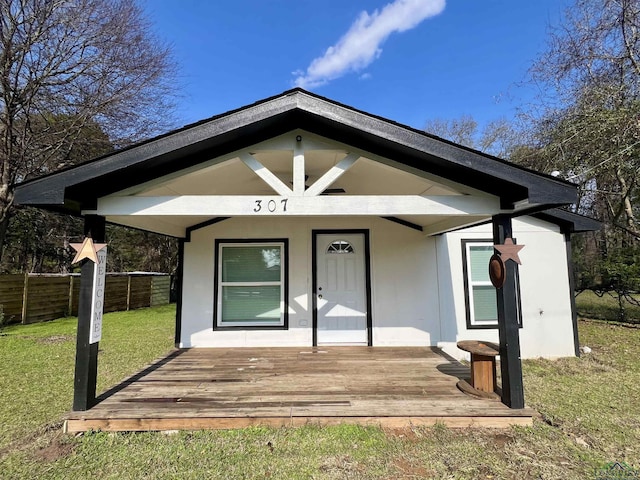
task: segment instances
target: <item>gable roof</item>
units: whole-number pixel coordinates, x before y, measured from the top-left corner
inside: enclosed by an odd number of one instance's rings
[[[185,127],[82,164],[16,185],[16,204],[31,205],[77,214],[83,209],[92,208],[98,198],[201,163],[296,129],[302,129],[393,160],[406,167],[427,172],[500,197],[503,208],[508,209],[518,202],[539,209],[573,203],[576,199],[576,187],[571,183],[524,168],[472,149],[461,146],[421,131],[353,108],[297,88],[252,104]]]

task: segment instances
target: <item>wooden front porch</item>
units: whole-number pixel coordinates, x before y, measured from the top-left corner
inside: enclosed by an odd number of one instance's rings
[[[88,411],[70,412],[65,423],[65,432],[76,432],[89,430],[120,431],[239,428],[254,425],[285,426],[311,423],[327,425],[341,423],[371,424],[392,427],[415,425],[430,425],[440,422],[452,427],[530,425],[534,411],[530,409],[510,409],[498,401],[472,398],[456,388],[457,380],[469,377],[469,367],[455,361],[433,348],[351,347],[291,348],[184,349],[174,351],[102,395],[99,403]]]

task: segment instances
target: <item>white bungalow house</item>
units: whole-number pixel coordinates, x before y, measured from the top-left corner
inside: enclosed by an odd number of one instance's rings
[[[455,342],[466,339],[500,341],[503,368],[512,369],[511,389],[521,389],[519,357],[558,357],[576,355],[578,348],[570,263],[570,234],[598,227],[595,221],[555,209],[575,201],[576,186],[296,88],[89,162],[17,186],[16,202],[85,216],[87,233],[103,241],[105,221],[178,237],[182,275],[176,322],[176,347],[230,347],[351,345],[374,346],[439,346],[452,355],[461,356]],[[509,237],[524,247],[520,252],[521,267],[507,260],[507,285],[497,292],[488,279],[488,263],[496,245]]]

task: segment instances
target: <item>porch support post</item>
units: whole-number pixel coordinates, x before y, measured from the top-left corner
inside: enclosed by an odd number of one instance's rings
[[[86,411],[96,404],[96,384],[97,372],[98,342],[90,344],[90,328],[94,270],[96,266],[91,260],[83,259],[81,266],[81,278],[79,298],[74,386],[73,411]],[[105,218],[97,215],[85,215],[84,236],[90,236],[95,243],[105,243]]]
[[[178,261],[176,273],[176,289],[177,293],[176,304],[175,333],[174,341],[176,348],[179,348],[181,340],[182,314],[183,284],[184,258],[184,253],[185,239],[178,239]]]
[[[506,276],[504,286],[496,290],[497,296],[498,323],[499,329],[499,347],[502,382],[502,402],[509,407],[516,409],[524,408],[524,397],[519,335],[516,284],[516,279],[518,264],[512,260],[507,260],[505,264]],[[510,215],[495,215],[493,219],[493,239],[495,244],[504,244],[506,238],[512,238],[512,220]]]
[[[304,195],[305,191],[306,174],[305,167],[305,161],[304,150],[301,136],[297,136],[294,147],[293,166],[293,194],[299,196]]]
[[[575,296],[575,278],[574,274],[572,256],[571,233],[567,229],[564,233],[566,252],[568,277],[569,283],[570,306],[571,306],[572,321],[574,341],[574,352],[577,357],[581,356],[579,339],[579,335],[577,317],[577,310]]]

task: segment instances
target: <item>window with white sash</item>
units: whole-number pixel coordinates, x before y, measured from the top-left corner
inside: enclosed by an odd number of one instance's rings
[[[287,244],[286,240],[262,240],[250,241],[242,240],[216,241],[217,256],[216,275],[216,319],[215,324],[216,328],[233,327],[249,327],[254,328],[265,327],[286,328],[287,324]]]
[[[490,281],[489,272],[489,260],[494,253],[493,240],[462,240],[466,309],[467,327],[471,329],[476,328],[498,328],[498,315],[496,290]],[[518,280],[516,277],[516,288],[518,311],[518,321],[521,327],[520,298]]]

